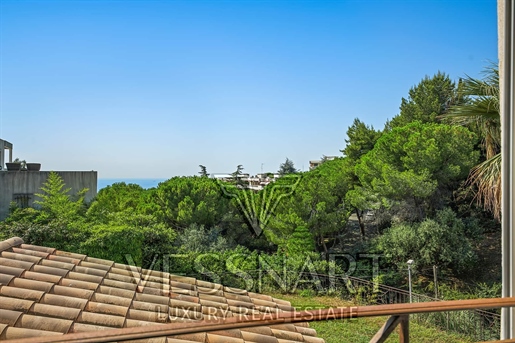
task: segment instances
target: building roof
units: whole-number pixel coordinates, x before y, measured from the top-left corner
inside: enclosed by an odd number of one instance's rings
[[[16,237],[0,242],[0,340],[67,334],[170,323],[181,323],[254,314],[286,312],[294,310],[289,302],[266,295],[235,289],[189,277],[154,271],[79,254],[61,251],[51,248],[25,244],[22,239]],[[300,342],[323,343],[323,339],[316,337],[316,331],[308,327],[307,323],[285,324],[205,332],[139,340],[138,342],[166,343],[215,342],[242,343],[247,342],[280,343]]]

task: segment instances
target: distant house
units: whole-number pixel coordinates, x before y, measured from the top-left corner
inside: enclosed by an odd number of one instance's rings
[[[242,188],[255,190],[257,191],[262,190],[265,186],[281,177],[279,174],[266,173],[262,173],[252,176],[247,173],[238,176]],[[229,174],[213,174],[212,176],[217,179],[227,182],[235,182],[233,175]]]
[[[324,156],[323,159],[319,160],[310,160],[309,163],[309,169],[312,170],[316,168],[324,162],[326,161],[333,160],[339,157],[335,156]]]
[[[41,193],[41,188],[48,178],[50,171],[31,171],[27,170],[15,171],[8,171],[6,167],[6,163],[12,162],[13,152],[13,144],[0,139],[0,220],[4,220],[8,215],[11,202],[15,202],[20,207],[32,207],[37,199],[36,193]],[[63,180],[67,188],[71,188],[70,195],[75,194],[87,187],[88,191],[85,195],[86,202],[93,200],[97,193],[97,171],[55,171]],[[6,161],[5,154],[6,150],[10,151],[8,161]]]

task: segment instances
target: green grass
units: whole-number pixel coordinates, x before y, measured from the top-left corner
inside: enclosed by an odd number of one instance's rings
[[[310,322],[310,327],[316,330],[319,337],[324,339],[328,343],[339,343],[343,342],[362,343],[368,343],[370,340],[386,321],[389,317],[371,317],[367,318],[358,318],[346,320],[334,320],[314,322]],[[410,320],[410,342],[421,343],[463,343],[472,341],[452,333],[446,332],[432,327],[422,326]],[[304,297],[297,295],[272,294],[273,297],[290,301],[292,305],[298,309],[315,309],[331,307],[356,306],[351,303],[338,298],[325,296],[308,297]],[[399,342],[398,327],[385,342]]]

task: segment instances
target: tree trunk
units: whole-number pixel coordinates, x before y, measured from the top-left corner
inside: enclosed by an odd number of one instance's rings
[[[360,210],[356,208],[355,211],[357,216],[360,229],[361,237],[362,240],[364,240],[365,236],[365,228],[364,224],[360,215]]]
[[[325,243],[325,241],[324,237],[321,236],[320,239],[321,242],[324,250],[325,255],[328,256],[328,249]]]

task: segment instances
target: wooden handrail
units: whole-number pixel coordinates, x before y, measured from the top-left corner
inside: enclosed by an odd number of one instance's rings
[[[415,303],[330,308],[326,309],[298,311],[294,312],[268,313],[257,315],[245,315],[206,321],[173,323],[169,324],[115,329],[102,331],[66,334],[61,336],[45,336],[5,341],[11,343],[31,343],[74,342],[95,343],[102,342],[121,341],[204,332],[289,323],[368,317],[383,316],[400,316],[418,313],[439,312],[506,307],[515,307],[515,297],[508,298],[498,298]]]

